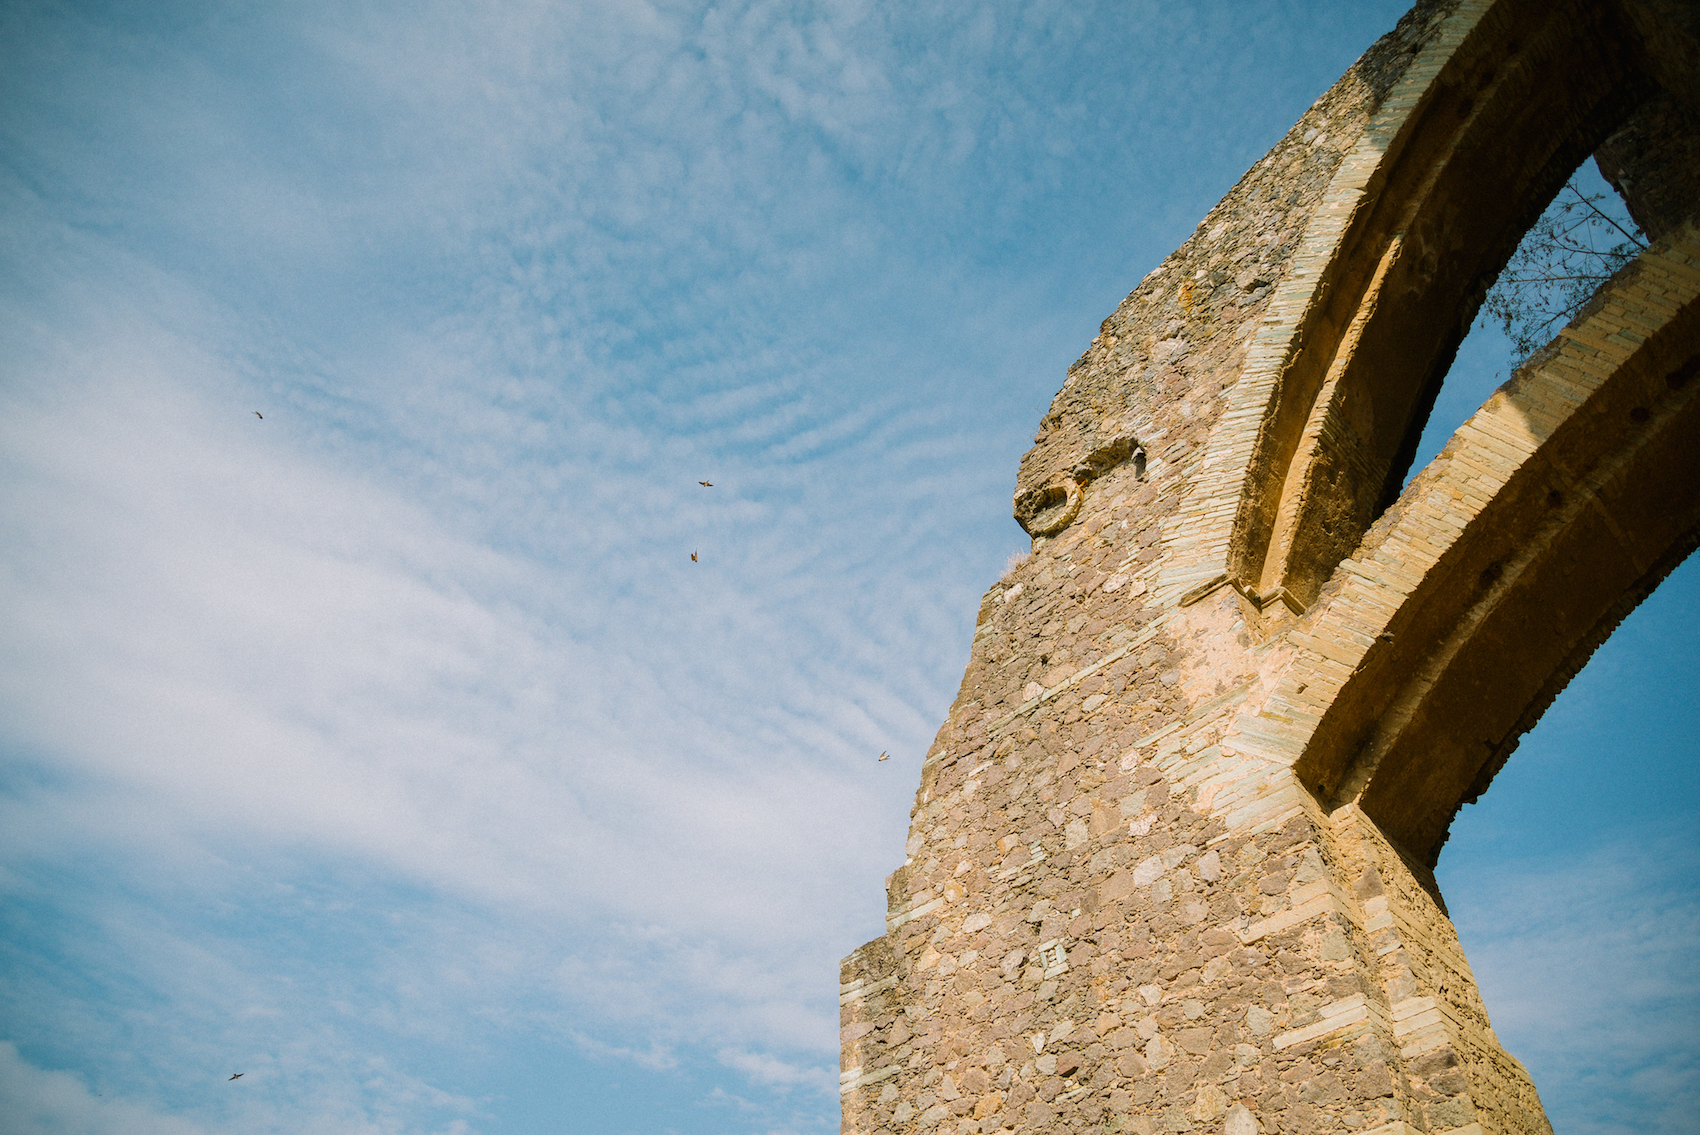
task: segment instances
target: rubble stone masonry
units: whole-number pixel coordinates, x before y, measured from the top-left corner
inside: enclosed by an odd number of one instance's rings
[[[1478,795],[1557,691],[1623,616],[1696,544],[1700,463],[1700,247],[1690,178],[1659,175],[1671,161],[1693,161],[1692,114],[1692,21],[1684,5],[1513,0],[1424,0],[1364,56],[1120,306],[1069,373],[1020,468],[1014,505],[1034,552],[984,596],[962,689],[924,762],[903,864],[889,877],[887,933],[846,958],[841,982],[843,1127],[846,1133],[1157,1132],[1549,1132],[1533,1083],[1496,1039],[1430,871],[1459,804]],[[1611,136],[1614,180],[1646,185],[1662,237],[1479,410],[1428,468],[1404,485],[1412,449],[1456,345],[1516,241],[1574,167]]]

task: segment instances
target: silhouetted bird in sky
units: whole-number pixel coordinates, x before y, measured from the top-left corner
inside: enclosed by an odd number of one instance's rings
[[[698,562],[698,556],[697,552],[693,551],[691,555],[691,562]]]
[[[263,416],[258,410],[254,411],[257,417],[263,420]]]
[[[889,759],[889,754],[883,751],[878,758],[878,761],[885,761]]]
[[[232,1080],[239,1078],[246,1074],[242,1073],[237,1073],[228,1078]]]
[[[702,481],[697,482],[704,487],[713,487],[712,482]]]

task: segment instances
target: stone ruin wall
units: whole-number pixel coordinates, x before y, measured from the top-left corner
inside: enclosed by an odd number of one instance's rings
[[[1241,498],[1201,492],[1234,419],[1267,413],[1235,396],[1264,339],[1291,331],[1329,248],[1314,240],[1366,135],[1426,89],[1419,69],[1457,47],[1440,41],[1493,4],[1425,0],[1353,67],[1105,321],[1046,414],[1017,482],[1016,516],[1034,537],[1032,555],[986,592],[961,690],[925,759],[903,865],[888,880],[888,933],[849,955],[841,970],[843,1131],[860,1135],[1029,1132],[1550,1132],[1529,1076],[1498,1044],[1428,866],[1439,847],[1403,850],[1357,807],[1305,787],[1286,733],[1325,717],[1328,701],[1307,704],[1294,667],[1313,666],[1317,689],[1340,689],[1387,633],[1324,626],[1346,585],[1333,579],[1313,605],[1198,566],[1201,518],[1235,512]],[[1533,376],[1514,407],[1525,416],[1563,403],[1574,380]],[[1692,229],[1668,256],[1670,280],[1700,280],[1700,249]],[[1370,535],[1383,551],[1421,507],[1402,499]],[[1691,311],[1643,280],[1634,302]],[[1674,415],[1694,401],[1668,382]],[[1478,432],[1496,445],[1488,409]]]

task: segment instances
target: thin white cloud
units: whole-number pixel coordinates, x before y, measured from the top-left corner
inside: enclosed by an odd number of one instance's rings
[[[678,1060],[675,1054],[666,1046],[653,1042],[644,1049],[636,1049],[624,1046],[609,1044],[587,1034],[572,1032],[569,1037],[575,1046],[599,1059],[629,1061],[649,1069],[666,1070],[677,1066]]]
[[[766,1053],[755,1053],[736,1048],[722,1048],[717,1055],[721,1062],[742,1072],[757,1083],[782,1087],[805,1086],[826,1094],[835,1092],[838,1082],[835,1070],[819,1066],[805,1066],[777,1059]]]

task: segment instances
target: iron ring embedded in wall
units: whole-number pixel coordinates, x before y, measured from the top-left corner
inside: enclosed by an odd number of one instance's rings
[[[1059,483],[1055,483],[1023,495],[1015,516],[1026,532],[1032,537],[1049,537],[1061,532],[1077,517],[1083,501],[1084,479],[1069,476]],[[1032,526],[1031,521],[1037,520],[1038,516],[1060,506],[1063,510],[1058,518],[1042,527]]]

